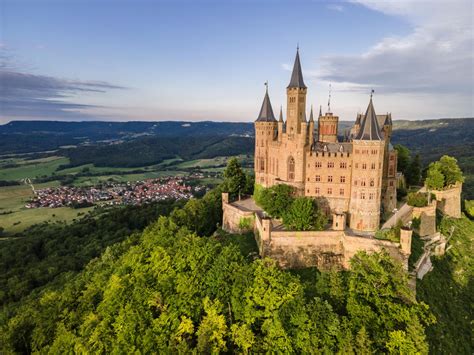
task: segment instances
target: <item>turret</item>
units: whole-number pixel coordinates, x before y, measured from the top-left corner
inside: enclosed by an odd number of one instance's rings
[[[280,107],[280,111],[278,123],[278,141],[280,142],[282,141],[283,129],[284,124],[282,111],[282,107]]]
[[[339,116],[334,116],[331,112],[327,112],[324,116],[320,116],[318,120],[318,142],[338,142],[337,136],[338,132],[338,122]]]
[[[310,117],[309,121],[309,125],[308,130],[309,130],[308,135],[309,146],[313,145],[314,137],[314,123],[313,110],[313,106],[311,106]]]
[[[266,186],[268,183],[267,179],[268,167],[268,147],[271,141],[273,141],[277,130],[277,122],[274,115],[268,92],[268,85],[267,88],[259,115],[255,123],[255,159],[254,163],[256,182]]]
[[[352,193],[349,209],[350,217],[350,226],[353,230],[361,232],[373,232],[378,229],[380,221],[381,195],[384,153],[384,140],[378,123],[373,104],[371,95],[370,101],[365,116],[362,117],[359,130],[353,140],[353,155],[352,166],[353,170],[351,179]]]
[[[301,133],[301,122],[306,121],[305,116],[306,99],[307,89],[304,83],[299,55],[299,50],[297,49],[294,65],[290,82],[287,88],[287,122],[286,133],[292,137],[293,135]]]

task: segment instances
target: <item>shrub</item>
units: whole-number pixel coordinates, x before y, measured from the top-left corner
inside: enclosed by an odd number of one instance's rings
[[[251,217],[241,217],[239,221],[239,229],[243,231],[248,231],[252,229],[253,222],[253,218]]]
[[[428,205],[428,201],[427,194],[425,193],[418,192],[416,193],[409,193],[408,196],[407,201],[408,205],[415,207],[425,207]]]

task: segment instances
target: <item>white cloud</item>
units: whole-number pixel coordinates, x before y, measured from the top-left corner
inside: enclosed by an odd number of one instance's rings
[[[344,6],[343,6],[340,4],[330,4],[326,6],[327,8],[328,9],[334,11],[341,12],[345,10]]]
[[[421,118],[420,114],[427,117],[474,116],[473,95],[474,38],[473,33],[473,3],[469,1],[440,1],[395,0],[389,1],[367,0],[354,0],[354,2],[390,16],[399,16],[410,22],[414,29],[410,35],[384,38],[361,54],[347,55],[332,55],[321,58],[322,64],[317,76],[321,80],[336,83],[335,87],[340,86],[342,91],[369,92],[369,88],[374,87],[379,94],[399,99],[411,93],[410,102],[429,102],[431,106],[422,105],[425,111],[420,113],[419,107],[415,108],[399,103],[393,105],[407,118]],[[447,111],[450,107],[441,104],[447,97],[456,98],[456,113]],[[416,116],[409,114],[416,111]]]

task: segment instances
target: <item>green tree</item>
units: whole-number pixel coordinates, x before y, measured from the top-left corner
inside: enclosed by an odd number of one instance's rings
[[[397,170],[401,172],[405,175],[408,170],[410,163],[410,150],[406,147],[400,144],[398,144],[393,147],[397,150]]]
[[[412,159],[409,165],[409,167],[406,173],[407,184],[410,185],[419,185],[421,180],[421,165],[420,158],[419,154],[416,154]]]
[[[431,163],[427,171],[427,176],[425,180],[425,184],[428,189],[441,190],[444,186],[445,177],[441,171],[441,168],[439,162],[433,162],[435,163]]]
[[[306,197],[299,197],[294,199],[290,206],[283,215],[283,223],[287,228],[297,230],[322,230],[327,222],[327,220],[322,212],[317,207],[316,203],[313,199]]]
[[[269,188],[265,188],[259,185],[256,186],[254,196],[256,203],[265,210],[266,213],[272,217],[277,218],[281,218],[286,212],[291,205],[294,199],[294,188],[288,185],[284,184],[279,184],[273,186]]]
[[[231,198],[235,198],[245,191],[247,184],[247,177],[242,169],[240,164],[237,158],[233,157],[234,158],[229,159],[224,173],[224,181],[223,185],[224,190],[228,192]]]
[[[463,182],[464,178],[462,172],[457,163],[457,160],[453,157],[445,155],[440,158],[439,162],[439,166],[440,170],[444,176],[444,180],[445,186],[453,185],[457,182]]]
[[[227,329],[226,321],[224,316],[220,314],[221,308],[222,306],[218,300],[211,302],[209,298],[205,298],[203,302],[206,315],[201,322],[197,331],[198,341],[197,348],[202,353],[209,351],[216,354],[226,350],[226,344],[225,340]]]

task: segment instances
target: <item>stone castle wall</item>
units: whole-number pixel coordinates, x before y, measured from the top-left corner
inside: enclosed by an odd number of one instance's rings
[[[462,183],[457,183],[457,184],[449,188],[440,191],[434,190],[429,190],[435,195],[438,202],[438,209],[445,215],[456,218],[461,218],[461,201]]]
[[[350,267],[349,261],[358,251],[377,252],[384,249],[394,258],[402,262],[407,268],[411,245],[411,231],[402,231],[401,243],[396,243],[384,240],[378,240],[373,238],[348,235],[345,230],[305,231],[287,231],[275,228],[273,219],[265,218],[261,211],[239,211],[238,207],[228,203],[228,199],[223,195],[223,208],[224,216],[223,229],[232,233],[240,233],[239,222],[241,218],[249,217],[249,213],[254,216],[253,225],[256,240],[261,257],[270,257],[276,260],[281,268],[295,268],[318,267],[319,269],[340,268],[346,269]]]

